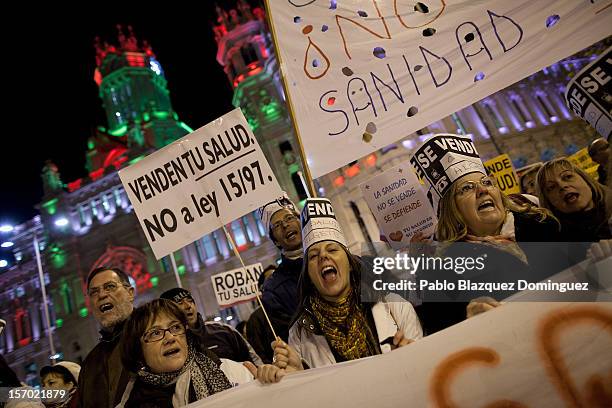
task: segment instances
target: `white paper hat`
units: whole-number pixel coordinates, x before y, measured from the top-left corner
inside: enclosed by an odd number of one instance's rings
[[[456,180],[465,175],[476,172],[487,174],[481,159],[472,140],[468,137],[454,134],[437,134],[426,140],[423,144],[414,154],[410,160],[418,176],[424,180],[428,198],[433,206],[437,211],[439,201],[449,189]]]
[[[270,222],[274,214],[278,211],[282,209],[287,209],[292,211],[297,212],[296,206],[289,198],[287,194],[284,191],[282,196],[270,202],[259,208],[258,212],[261,220],[263,224],[267,231],[270,231]]]
[[[324,241],[335,241],[347,247],[347,242],[340,225],[336,218],[331,202],[325,198],[308,198],[301,213],[302,239],[304,252],[307,252],[308,248],[316,243]]]

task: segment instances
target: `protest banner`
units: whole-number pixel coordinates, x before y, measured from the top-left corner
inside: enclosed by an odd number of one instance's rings
[[[216,274],[211,276],[211,279],[217,302],[221,307],[228,307],[232,305],[255,299],[257,296],[259,275],[263,272],[263,267],[261,263],[258,263]]]
[[[274,175],[240,109],[235,109],[218,119],[146,157],[133,165],[119,171],[120,178],[156,258],[160,258],[200,238],[204,235],[256,209],[270,200],[281,195],[282,191]]]
[[[405,163],[392,168],[360,185],[362,193],[380,229],[393,249],[400,249],[408,246],[413,235],[418,232],[422,232],[427,237],[434,233],[437,220],[432,207],[410,163]]]
[[[455,1],[450,4],[445,0],[417,2],[377,1],[280,0],[267,2],[286,87],[298,130],[303,136],[303,145],[314,178],[318,177],[390,144],[535,72],[581,50],[611,34],[610,20],[612,8],[604,8],[601,1],[549,0],[535,1],[519,0]]]
[[[516,194],[520,193],[520,187],[519,180],[511,160],[508,154],[503,154],[487,161],[484,164],[488,174],[496,179],[497,185],[502,192],[506,194]]]
[[[588,152],[588,147],[584,147],[567,158],[575,165],[586,172],[590,176],[595,180],[598,180],[598,176],[597,169],[599,165],[593,161]]]
[[[612,78],[612,47],[609,47],[606,51],[576,74],[568,84],[566,88],[565,98],[568,106],[573,110],[575,114],[587,121],[602,137],[609,138],[612,131],[612,83],[609,82]]]
[[[417,407],[535,407],[539,408],[612,406],[609,377],[612,370],[612,303],[562,303],[520,302],[506,304],[386,354],[310,370],[285,376],[279,384],[263,386],[256,381],[212,396],[194,404],[194,408],[240,407],[293,408],[327,407],[376,408]]]

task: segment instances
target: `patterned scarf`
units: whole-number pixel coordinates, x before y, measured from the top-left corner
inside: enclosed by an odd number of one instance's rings
[[[152,373],[145,368],[138,371],[139,378],[147,384],[164,387],[176,383],[175,393],[173,397],[173,405],[178,406],[187,405],[189,402],[189,384],[193,385],[196,395],[198,401],[209,396],[232,387],[229,381],[221,369],[207,356],[194,350],[193,343],[189,341],[187,358],[182,368],[173,372],[157,374]]]
[[[375,337],[370,329],[365,316],[361,309],[354,300],[352,293],[345,298],[341,299],[335,303],[328,302],[321,298],[318,293],[310,299],[310,303],[312,311],[332,349],[348,361],[379,354],[377,347]]]
[[[508,212],[505,220],[499,235],[480,237],[469,234],[465,236],[465,241],[484,244],[506,252],[512,254],[526,264],[528,263],[525,253],[523,251],[516,242],[515,234],[514,217],[512,212]]]

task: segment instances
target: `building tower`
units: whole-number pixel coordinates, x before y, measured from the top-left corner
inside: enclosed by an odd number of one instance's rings
[[[161,148],[188,133],[192,130],[179,120],[172,107],[163,70],[147,41],[139,42],[133,32],[132,28],[128,26],[126,35],[122,27],[118,24],[118,45],[103,43],[96,37],[95,45],[97,66],[93,77],[99,88],[99,95],[102,100],[108,124],[107,134],[116,138],[124,137],[126,145],[132,155],[136,155],[144,150]],[[97,167],[88,160],[92,168]]]
[[[234,90],[233,105],[241,108],[257,138],[279,182],[292,198],[302,200],[306,198],[306,194],[298,174],[300,170],[298,147],[294,142],[293,129],[286,106],[285,97],[281,82],[278,64],[273,49],[271,37],[265,18],[264,11],[261,7],[253,8],[244,0],[238,0],[237,9],[225,10],[217,6],[217,23],[214,29],[215,38],[218,44],[217,61],[223,68]]]

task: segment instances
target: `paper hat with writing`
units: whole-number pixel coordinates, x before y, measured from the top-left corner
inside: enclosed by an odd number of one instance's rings
[[[311,246],[316,243],[324,241],[335,241],[347,247],[347,242],[340,225],[336,218],[331,202],[325,198],[308,198],[305,204],[301,214],[302,240],[304,252]]]
[[[178,303],[179,302],[183,300],[184,298],[188,298],[193,300],[193,298],[191,294],[188,290],[181,288],[174,288],[164,292],[160,295],[160,299],[166,299],[171,300]]]
[[[262,223],[269,232],[270,230],[270,222],[274,214],[278,211],[282,209],[288,209],[294,212],[297,212],[296,207],[284,191],[282,196],[270,202],[259,208],[258,212]]]
[[[453,134],[436,134],[424,142],[414,154],[410,160],[418,176],[424,180],[428,198],[436,210],[440,200],[456,180],[465,175],[476,172],[487,174],[484,166],[472,140],[464,136]]]

